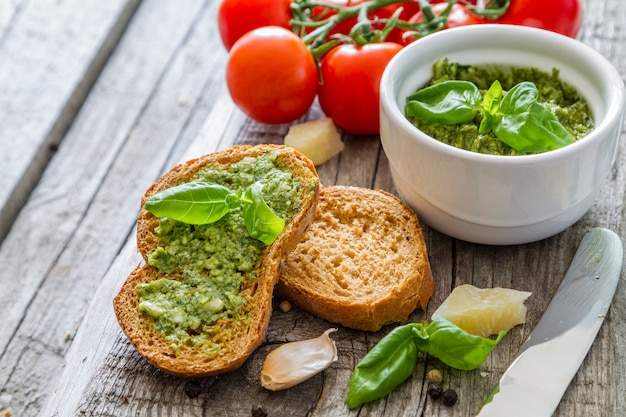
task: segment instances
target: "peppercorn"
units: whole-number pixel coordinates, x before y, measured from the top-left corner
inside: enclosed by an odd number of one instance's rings
[[[253,406],[251,410],[251,417],[266,417],[268,416],[268,412],[260,405],[255,405],[257,406]]]
[[[431,369],[427,374],[426,376],[429,383],[434,383],[441,384],[443,377],[442,372],[438,369]]]
[[[452,389],[446,389],[442,394],[442,401],[444,405],[449,406],[453,406],[457,401],[458,397],[456,392]]]
[[[199,396],[202,388],[200,383],[197,381],[192,380],[187,382],[184,388],[184,390],[188,397],[193,398],[195,398]]]
[[[280,311],[284,313],[291,311],[292,305],[288,300],[284,300],[280,302],[279,307]]]
[[[428,394],[430,398],[435,399],[439,399],[441,396],[443,391],[442,386],[436,383],[432,383],[428,385]]]

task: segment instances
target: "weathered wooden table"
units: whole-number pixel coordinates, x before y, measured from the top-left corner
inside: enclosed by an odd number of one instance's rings
[[[134,241],[135,218],[142,193],[161,173],[180,161],[235,144],[280,143],[289,126],[265,126],[247,119],[231,102],[223,80],[226,55],[216,29],[217,0],[164,1],[160,0],[0,0],[0,413],[16,416],[247,416],[260,406],[271,416],[473,416],[543,312],[565,272],[585,229],[602,225],[626,237],[624,194],[626,182],[626,141],[622,141],[617,163],[590,212],[570,229],[551,238],[527,245],[495,247],[460,242],[423,225],[437,288],[426,312],[416,311],[410,320],[426,320],[456,284],[469,283],[482,287],[501,286],[531,291],[527,325],[515,327],[477,371],[465,372],[449,369],[432,359],[420,360],[412,377],[389,396],[352,412],[343,404],[353,366],[390,328],[374,334],[341,328],[335,333],[340,359],[326,371],[303,384],[283,392],[268,392],[259,386],[260,365],[267,351],[280,343],[318,335],[330,325],[296,308],[286,314],[275,310],[266,342],[239,371],[223,376],[192,381],[171,377],[150,366],[135,352],[118,327],[110,301],[139,258]],[[622,280],[599,336],[557,410],[557,416],[626,416],[626,283]],[[323,182],[394,190],[378,137],[343,136],[345,152],[318,168]],[[587,0],[583,28],[579,37],[611,61],[626,79],[626,2],[619,0]],[[444,386],[456,389],[460,401],[452,408],[430,400],[426,394],[425,372],[436,365],[444,370]],[[317,106],[305,118],[312,119],[323,116]]]

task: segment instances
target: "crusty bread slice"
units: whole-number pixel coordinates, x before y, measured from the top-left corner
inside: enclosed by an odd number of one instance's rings
[[[149,265],[138,266],[128,277],[113,302],[115,313],[122,329],[138,352],[151,363],[169,373],[181,377],[198,377],[215,375],[234,370],[241,366],[251,353],[264,341],[271,313],[272,292],[278,279],[278,269],[281,257],[294,248],[313,218],[319,195],[319,179],[314,166],[310,160],[294,149],[277,145],[259,145],[254,147],[248,146],[238,146],[203,156],[174,167],[148,189],[143,198],[137,226],[137,247],[147,261],[149,254],[162,244],[155,232],[160,220],[145,209],[144,204],[149,197],[160,191],[191,180],[203,168],[220,166],[225,168],[249,156],[254,157],[269,151],[277,154],[276,162],[307,186],[302,187],[301,196],[302,206],[275,241],[264,248],[261,256],[255,267],[256,279],[245,279],[239,293],[246,298],[241,316],[249,316],[246,323],[235,318],[221,319],[212,326],[210,340],[219,344],[219,352],[207,352],[197,346],[184,346],[174,349],[154,324],[153,319],[139,310],[139,297],[136,285],[163,278],[181,280],[180,273],[175,271],[170,274],[161,273],[155,268]]]
[[[433,292],[433,281],[425,244],[417,216],[410,208],[394,196],[385,191],[343,186],[328,186],[322,188],[314,220],[296,249],[286,255],[281,264],[279,283],[276,288],[276,294],[291,300],[300,307],[326,320],[359,330],[376,331],[386,324],[405,321],[418,305],[425,308]]]

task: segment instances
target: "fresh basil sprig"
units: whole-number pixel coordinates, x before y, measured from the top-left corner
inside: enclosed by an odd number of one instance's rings
[[[540,153],[560,148],[574,141],[573,137],[560,123],[554,114],[537,101],[538,91],[533,82],[522,82],[514,86],[505,94],[497,79],[491,86],[483,97],[477,86],[469,81],[449,80],[419,90],[408,97],[405,111],[407,116],[427,121],[445,124],[459,124],[471,122],[480,114],[479,134],[485,134],[492,132],[499,139],[519,153]]]
[[[397,327],[378,342],[356,366],[351,377],[346,403],[351,409],[373,400],[380,398],[388,394],[410,376],[414,369],[418,353],[426,353],[437,358],[447,365],[460,370],[472,370],[478,367],[505,335],[505,331],[500,332],[496,339],[485,338],[468,333],[443,317],[430,322],[412,323]]]
[[[245,189],[234,192],[219,184],[201,181],[193,181],[175,186],[162,191],[150,197],[143,206],[154,215],[160,217],[168,217],[189,224],[197,225],[214,223],[226,215],[233,209],[243,205],[243,215],[247,231],[250,236],[268,245],[274,241],[282,231],[285,223],[283,219],[274,213],[263,198],[262,191],[263,185],[258,181]]]

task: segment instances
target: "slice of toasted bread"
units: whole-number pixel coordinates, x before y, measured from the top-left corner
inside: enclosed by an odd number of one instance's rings
[[[320,197],[313,222],[296,248],[284,257],[281,266],[279,283],[276,288],[278,295],[289,299],[302,308],[326,320],[359,330],[376,331],[386,324],[405,321],[410,313],[419,305],[425,308],[433,292],[433,281],[425,244],[417,216],[410,208],[394,196],[384,191],[342,186],[329,186],[321,188]]]
[[[209,326],[202,327],[204,342],[196,344],[186,342],[173,347],[172,340],[168,340],[165,333],[158,330],[154,318],[139,309],[138,285],[162,279],[183,280],[183,274],[179,269],[165,273],[148,264],[137,267],[128,277],[113,302],[115,313],[122,329],[138,352],[151,363],[171,374],[183,377],[198,377],[215,375],[237,369],[264,340],[271,313],[271,303],[273,290],[278,278],[278,268],[282,256],[295,247],[313,218],[319,195],[319,180],[314,166],[310,160],[294,149],[277,145],[259,145],[254,147],[248,146],[238,146],[203,156],[174,167],[149,188],[143,197],[137,225],[137,245],[139,251],[148,262],[150,254],[160,247],[165,246],[155,231],[161,221],[143,207],[150,196],[176,185],[194,180],[200,171],[207,168],[227,168],[247,157],[257,157],[268,152],[276,154],[275,163],[282,170],[289,171],[294,179],[301,182],[298,194],[301,205],[275,241],[262,249],[260,257],[254,266],[255,277],[246,272],[238,294],[246,300],[236,316],[222,317]],[[203,270],[202,276],[209,274],[209,270]]]

